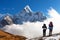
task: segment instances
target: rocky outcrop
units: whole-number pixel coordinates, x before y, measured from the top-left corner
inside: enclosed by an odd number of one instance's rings
[[[14,35],[3,31],[1,29],[0,31],[0,40],[26,40],[27,38],[23,36]]]

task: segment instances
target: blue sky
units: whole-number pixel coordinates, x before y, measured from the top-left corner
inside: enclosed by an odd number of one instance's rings
[[[0,0],[0,13],[9,13],[14,14],[20,12],[22,9],[23,11],[23,8],[27,5],[29,5],[32,10],[36,12],[36,11],[40,11],[45,14],[47,14],[47,8],[48,10],[51,6],[52,7],[60,13],[60,0]]]

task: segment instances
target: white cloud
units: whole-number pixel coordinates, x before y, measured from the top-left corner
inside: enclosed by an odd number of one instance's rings
[[[49,24],[50,21],[52,21],[54,25],[53,33],[59,33],[60,31],[59,32],[60,28],[60,15],[54,8],[50,8],[48,11],[48,15],[52,18],[48,18],[45,22],[47,24]]]
[[[60,15],[55,9],[51,7],[48,11],[48,15],[49,15],[54,18],[60,17]]]

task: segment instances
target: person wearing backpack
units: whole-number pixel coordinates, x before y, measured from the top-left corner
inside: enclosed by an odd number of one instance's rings
[[[52,34],[53,28],[53,23],[51,21],[49,24],[49,36],[53,35]]]
[[[43,37],[47,36],[46,35],[46,31],[47,27],[46,24],[43,24],[42,29],[43,27]]]

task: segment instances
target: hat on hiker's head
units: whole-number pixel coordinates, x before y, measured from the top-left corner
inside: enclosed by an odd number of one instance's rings
[[[42,25],[47,25],[45,23]]]
[[[49,22],[52,23],[52,21]]]

